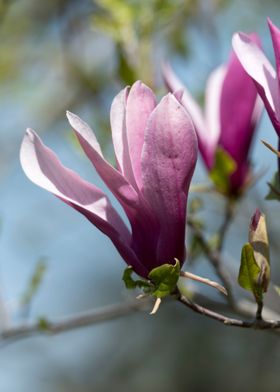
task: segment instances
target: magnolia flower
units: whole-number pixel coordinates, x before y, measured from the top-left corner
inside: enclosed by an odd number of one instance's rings
[[[280,137],[280,91],[279,87],[280,79],[280,30],[268,18],[268,23],[272,40],[276,62],[276,72],[271,64],[261,49],[248,34],[240,33],[235,33],[233,37],[233,48],[241,63],[245,70],[252,79],[263,102],[278,136]]]
[[[184,107],[180,104],[175,95],[169,94],[162,98],[158,106],[152,90],[139,81],[130,88],[125,88],[113,100],[110,117],[113,141],[117,164],[117,169],[110,165],[103,156],[99,145],[93,132],[87,124],[74,114],[67,112],[67,116],[82,148],[104,182],[120,203],[126,214],[130,225],[129,229],[111,204],[105,193],[92,184],[82,179],[74,172],[62,165],[55,154],[45,146],[35,132],[28,128],[21,147],[20,159],[23,169],[31,181],[44,188],[81,213],[100,230],[109,237],[127,264],[133,267],[134,271],[146,279],[151,269],[166,263],[174,264],[175,257],[183,264],[185,257],[185,232],[188,191],[197,158],[197,141],[192,122]]]
[[[204,112],[186,88],[173,72],[169,65],[164,65],[163,71],[165,81],[170,91],[176,91],[183,88],[184,93],[182,99],[182,103],[191,115],[194,123],[198,138],[200,152],[207,169],[210,172],[214,165],[217,148],[221,148],[235,161],[236,167],[229,179],[229,193],[238,193],[245,184],[248,179],[250,164],[248,156],[251,143],[257,122],[261,113],[261,107],[260,102],[257,98],[257,92],[255,87],[251,80],[243,69],[234,53],[231,53],[228,63],[220,66],[212,72],[207,82],[205,96],[205,107]],[[252,39],[257,43],[257,37],[252,35]]]

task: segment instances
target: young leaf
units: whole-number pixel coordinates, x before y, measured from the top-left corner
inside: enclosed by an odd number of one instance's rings
[[[176,259],[175,265],[169,264],[164,264],[160,266],[153,269],[149,274],[149,278],[153,284],[154,288],[151,294],[157,297],[161,298],[166,296],[170,294],[175,290],[180,274],[180,262]]]
[[[262,288],[263,292],[267,291],[270,279],[270,271],[269,248],[269,244],[266,226],[265,216],[258,208],[254,214],[251,221],[249,228],[249,241],[253,249],[254,253],[254,257],[256,262],[260,268],[261,272],[259,279],[259,284]]]
[[[228,153],[219,146],[216,151],[214,165],[212,169],[209,174],[210,177],[217,189],[219,191],[223,193],[227,193],[229,189],[229,180],[230,176],[236,169],[236,163]]]
[[[29,305],[37,292],[42,282],[47,268],[46,261],[43,257],[42,259],[38,261],[35,267],[35,269],[31,277],[27,287],[23,294],[21,298],[21,303],[24,307],[25,306]]]
[[[268,183],[269,189],[270,189],[266,197],[264,198],[267,200],[275,200],[280,201],[280,185],[279,174],[280,173],[276,172],[273,177],[271,181],[271,182]]]
[[[262,296],[263,290],[259,284],[259,280],[261,269],[258,265],[255,259],[254,255],[254,251],[252,245],[246,242],[242,249],[241,258],[241,262],[238,279],[238,282],[241,287],[247,290],[252,292],[255,297],[257,304],[262,300]]]
[[[122,279],[124,282],[127,289],[143,288],[147,288],[151,287],[151,284],[149,282],[142,280],[134,280],[132,277],[133,272],[133,268],[130,266],[124,270],[124,271]]]

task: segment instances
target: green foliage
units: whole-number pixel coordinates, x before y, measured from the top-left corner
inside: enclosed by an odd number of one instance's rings
[[[42,317],[38,319],[38,327],[41,331],[46,332],[48,332],[50,328],[49,327],[49,322],[43,317]]]
[[[149,280],[134,280],[132,277],[133,271],[132,267],[126,268],[123,274],[123,280],[127,289],[132,289],[139,288],[143,289],[146,294],[152,295],[158,298],[164,297],[173,293],[176,287],[180,274],[180,262],[176,259],[175,265],[169,264],[164,264],[151,270],[148,276]]]
[[[154,288],[152,294],[153,295],[159,298],[164,297],[172,293],[175,289],[179,278],[180,272],[180,264],[177,259],[175,265],[169,264],[165,264],[153,269],[149,274],[149,278],[153,284]]]
[[[276,172],[273,177],[271,181],[271,182],[268,183],[269,188],[270,188],[268,193],[266,197],[264,198],[267,200],[275,200],[280,201],[280,187],[279,172]]]
[[[266,292],[270,281],[270,267],[269,244],[268,236],[267,232],[265,215],[257,209],[252,219],[249,229],[249,241],[253,249],[254,253],[254,257],[256,262],[260,268],[261,272],[259,279],[259,283],[260,283],[264,292]]]
[[[133,272],[133,268],[130,266],[124,270],[124,271],[122,279],[124,282],[127,289],[143,288],[149,288],[150,286],[149,282],[148,282],[144,280],[134,280],[132,277]]]
[[[26,305],[30,304],[34,296],[37,292],[42,282],[44,275],[46,271],[46,263],[44,259],[40,259],[42,260],[39,260],[35,267],[35,269],[32,275],[28,285],[25,291],[22,296],[21,300],[21,304],[25,306]]]
[[[229,189],[229,184],[230,184],[229,180],[231,175],[233,174],[236,169],[236,164],[229,154],[220,147],[218,147],[216,151],[214,165],[212,169],[209,174],[209,175],[215,186],[218,191],[222,193],[228,193]]]
[[[261,279],[260,280],[261,274],[261,269],[257,263],[254,256],[254,251],[252,246],[250,243],[246,243],[242,249],[241,258],[241,262],[238,279],[238,282],[241,287],[247,290],[252,292],[255,298],[257,303],[261,303],[264,290],[262,286]]]
[[[131,83],[131,80],[140,79],[152,85],[155,71],[153,58],[154,42],[156,36],[164,29],[168,31],[169,35],[165,41],[182,54],[187,54],[187,45],[185,31],[186,21],[197,11],[198,0],[125,0],[96,0],[97,11],[92,18],[94,28],[106,34],[111,38],[115,45],[118,59],[119,60],[118,67],[119,75],[123,81]]]

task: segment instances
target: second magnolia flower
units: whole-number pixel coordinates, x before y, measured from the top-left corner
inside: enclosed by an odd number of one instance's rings
[[[167,94],[157,106],[153,92],[141,82],[137,82],[130,88],[125,88],[114,99],[111,109],[111,124],[113,141],[117,164],[117,170],[105,160],[94,134],[90,127],[77,116],[68,112],[67,117],[85,153],[100,176],[122,206],[130,223],[131,231],[126,225],[111,204],[107,196],[98,188],[81,178],[74,172],[62,165],[54,153],[44,145],[34,131],[28,129],[22,144],[20,157],[22,166],[26,174],[33,182],[51,192],[83,215],[100,230],[110,238],[127,264],[132,266],[135,272],[146,278],[152,269],[166,263],[174,263],[176,258],[183,264],[185,257],[185,238],[186,210],[189,187],[197,159],[197,140],[192,121],[188,114],[174,94]]]
[[[184,94],[182,98],[182,103],[188,111],[193,119],[199,142],[199,149],[206,167],[210,172],[214,166],[217,149],[221,148],[232,158],[236,165],[236,169],[229,179],[229,186],[228,193],[233,194],[238,194],[246,184],[249,178],[250,170],[249,152],[254,132],[262,110],[262,105],[260,100],[257,95],[257,90],[249,76],[245,72],[235,54],[232,52],[227,64],[222,65],[213,71],[208,79],[205,91],[205,110],[203,111],[187,89],[173,72],[169,65],[164,65],[164,79],[170,91],[183,90]],[[251,34],[251,39],[259,46],[259,40],[255,34]]]

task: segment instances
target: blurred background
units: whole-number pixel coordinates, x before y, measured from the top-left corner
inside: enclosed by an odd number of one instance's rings
[[[231,0],[52,0],[39,2],[35,0],[0,0],[0,213],[1,225],[0,248],[0,288],[3,306],[0,324],[26,322],[40,317],[53,318],[125,300],[134,295],[125,291],[121,277],[125,265],[109,240],[80,215],[26,179],[19,165],[18,153],[26,126],[32,127],[41,135],[45,143],[55,150],[64,164],[99,186],[105,188],[77,146],[65,117],[65,109],[72,110],[92,125],[108,159],[113,161],[109,122],[110,102],[120,89],[139,78],[149,85],[161,96],[165,91],[161,75],[161,62],[167,59],[198,100],[202,99],[206,79],[210,71],[226,59],[231,48],[231,36],[237,30],[259,32],[268,57],[273,61],[273,54],[265,16],[270,16],[276,25],[280,25],[279,1]],[[156,316],[150,316],[144,311],[121,319],[51,337],[35,337],[7,344],[0,343],[0,392],[38,391],[42,392],[161,391],[275,391],[279,390],[280,339],[272,333],[231,329],[195,314],[178,304],[168,303],[162,306]],[[261,170],[264,174],[241,203],[228,235],[225,257],[234,272],[238,271],[241,245],[246,242],[248,222],[257,205],[266,212],[273,246],[272,268],[274,280],[279,283],[278,253],[279,207],[275,201],[264,202],[268,182],[276,169],[275,157],[259,142],[262,138],[276,146],[276,136],[265,112],[255,142],[253,161],[256,173]],[[204,213],[209,233],[214,232],[221,218],[222,199],[207,195],[204,199]],[[40,260],[44,260],[46,270],[39,288],[28,307],[21,307],[29,281]],[[215,277],[204,257],[198,257],[192,267],[193,272]],[[193,183],[207,182],[205,171],[199,161]]]

